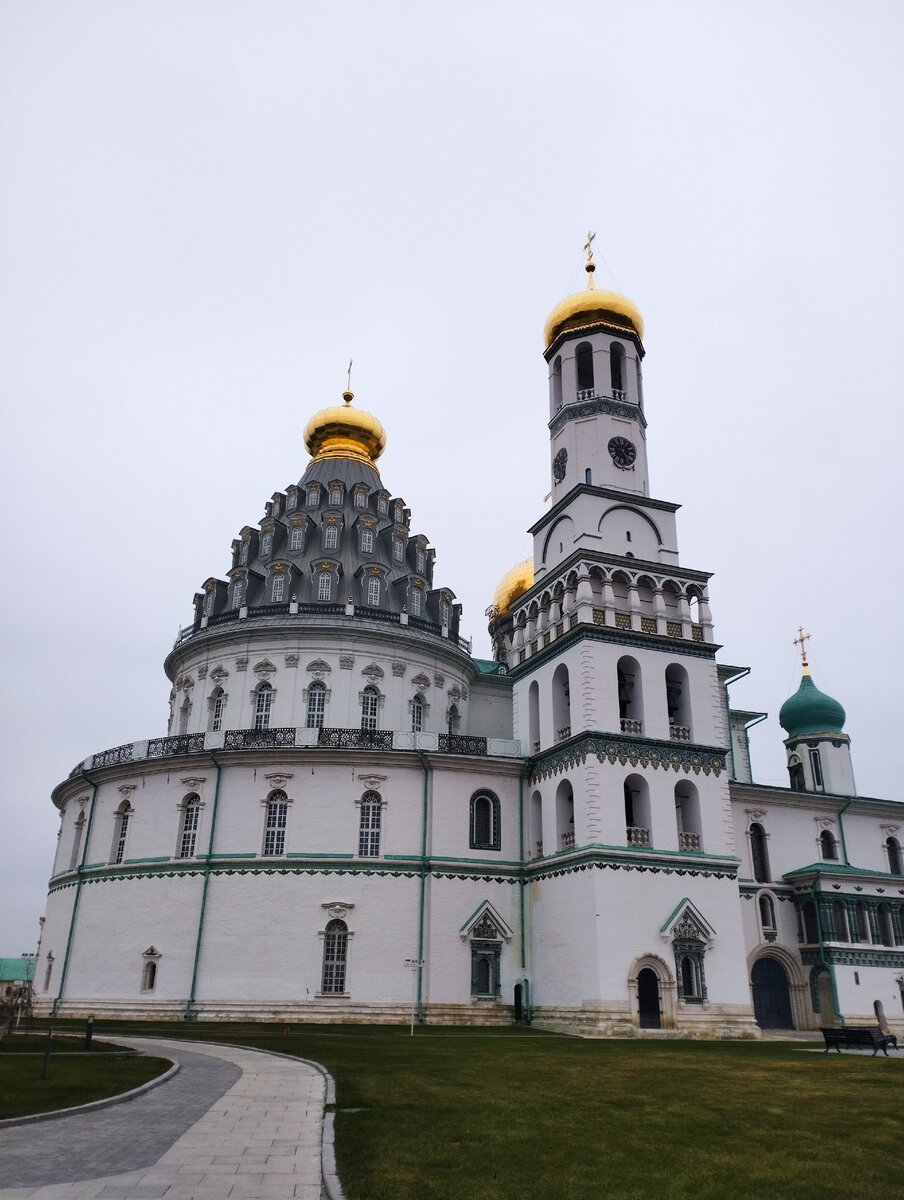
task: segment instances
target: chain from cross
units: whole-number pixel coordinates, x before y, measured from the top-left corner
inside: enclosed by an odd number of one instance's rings
[[[801,626],[798,627],[798,637],[793,640],[793,644],[799,647],[803,664],[807,666],[806,649],[805,643],[809,640],[811,635],[805,634]]]

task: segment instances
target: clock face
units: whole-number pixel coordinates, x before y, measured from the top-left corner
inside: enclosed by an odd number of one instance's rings
[[[626,438],[619,436],[611,439],[608,444],[608,450],[616,467],[623,470],[631,469],[635,461],[637,452],[635,446]]]
[[[567,461],[567,450],[562,447],[555,456],[553,462],[553,470],[554,478],[557,483],[562,481],[565,477]]]

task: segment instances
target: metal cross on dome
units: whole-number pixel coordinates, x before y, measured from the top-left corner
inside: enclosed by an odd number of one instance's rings
[[[593,256],[592,243],[596,235],[594,232],[588,232],[588,236],[584,248],[587,254],[587,258],[588,262],[592,261]]]
[[[803,666],[807,666],[806,648],[805,643],[809,640],[811,635],[805,634],[801,626],[798,627],[798,637],[793,639],[793,643],[799,647]]]

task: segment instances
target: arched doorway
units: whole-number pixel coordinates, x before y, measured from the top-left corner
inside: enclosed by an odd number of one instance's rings
[[[659,981],[655,972],[650,968],[644,968],[638,973],[637,981],[639,1024],[641,1028],[657,1029],[661,1027],[661,1012],[659,988]]]
[[[765,955],[753,965],[751,976],[755,1020],[761,1029],[794,1029],[788,977],[783,965],[775,958]]]
[[[517,1023],[523,1021],[523,991],[521,983],[515,985],[514,990],[514,1018]]]

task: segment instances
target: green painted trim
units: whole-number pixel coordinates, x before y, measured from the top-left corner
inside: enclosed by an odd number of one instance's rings
[[[262,856],[256,851],[248,852],[220,853],[214,854],[210,852],[204,857],[211,861],[244,859],[251,860]],[[279,856],[267,856],[275,859]]]
[[[442,856],[430,856],[430,863],[461,863],[495,869],[503,869],[520,870],[522,863],[518,860],[487,860],[468,857]]]
[[[95,869],[111,865],[105,860],[101,860],[97,862],[89,864],[82,864],[82,869]]]
[[[156,862],[167,862],[171,860],[171,856],[155,856],[157,857],[133,858],[124,859],[122,865],[129,865]]]
[[[711,773],[718,778],[726,767],[727,751],[723,748],[694,743],[682,743],[600,731],[586,731],[535,756],[531,761],[530,783],[582,766],[589,755],[604,764],[660,769],[697,775],[702,771],[706,777]]]
[[[354,861],[356,857],[354,854],[346,853],[295,852],[289,852],[285,857],[288,859],[300,859],[307,858],[314,859],[343,860]],[[383,858],[399,858],[404,856],[379,856]]]
[[[82,769],[81,775],[92,787],[89,809],[89,813],[82,851],[81,861],[77,869],[75,885],[76,889],[71,913],[63,964],[61,972],[58,993],[52,1004],[50,1016],[55,1016],[64,992],[77,914],[81,893],[85,863],[93,824],[98,786]]]
[[[874,947],[870,949],[841,949],[826,947],[824,953],[825,960],[835,965],[880,967],[881,968],[904,968],[904,951]],[[817,952],[811,949],[804,949],[800,951],[802,964],[807,965],[825,966],[817,957]]]

